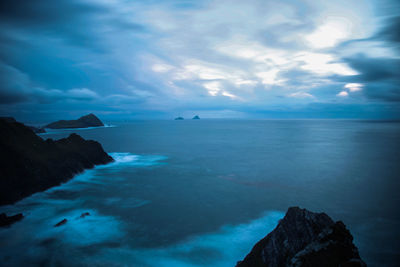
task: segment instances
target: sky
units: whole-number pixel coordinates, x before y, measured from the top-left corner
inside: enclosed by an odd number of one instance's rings
[[[312,0],[294,1],[248,0],[244,1],[228,0],[165,0],[161,1],[149,0],[20,0],[6,1],[0,0],[0,116],[13,116],[21,121],[44,122],[59,119],[72,119],[91,112],[106,120],[169,119],[179,116],[209,118],[330,118],[400,119],[400,0]]]

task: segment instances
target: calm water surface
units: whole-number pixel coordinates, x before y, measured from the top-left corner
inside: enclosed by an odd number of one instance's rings
[[[400,266],[400,122],[316,120],[188,120],[184,121],[140,121],[103,128],[74,130],[84,137],[96,140],[116,159],[115,163],[89,170],[63,185],[25,199],[12,206],[0,207],[0,212],[23,212],[27,217],[9,228],[0,229],[0,265],[9,266],[19,265],[90,266],[232,266],[246,255],[255,243],[274,228],[289,206],[299,206],[315,211],[324,211],[336,220],[342,220],[352,232],[361,255],[369,266]],[[62,138],[74,131],[65,130],[42,135],[43,138]],[[56,229],[52,226],[64,218],[69,219],[67,224]],[[84,212],[90,212],[90,217],[78,218]]]

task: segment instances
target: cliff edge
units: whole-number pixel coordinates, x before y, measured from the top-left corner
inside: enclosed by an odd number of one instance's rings
[[[114,160],[103,149],[100,143],[90,140],[86,140],[74,133],[68,137],[55,141],[51,139],[44,140],[38,136],[28,127],[21,123],[0,119],[0,205],[11,204],[36,192],[42,191],[65,182],[71,178],[76,174],[100,164],[105,164]]]

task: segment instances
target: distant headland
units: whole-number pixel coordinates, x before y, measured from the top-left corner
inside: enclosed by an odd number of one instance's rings
[[[45,126],[43,128],[58,129],[79,128],[98,127],[104,126],[103,122],[97,117],[92,113],[89,114],[84,116],[83,116],[76,120],[60,120],[49,124]]]

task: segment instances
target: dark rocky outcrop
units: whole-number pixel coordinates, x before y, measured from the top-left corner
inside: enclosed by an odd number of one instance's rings
[[[329,216],[324,213],[315,213],[297,207],[293,207],[288,209],[285,217],[281,220],[276,228],[264,238],[257,243],[243,261],[237,263],[237,267],[285,267],[318,267],[322,266],[327,267],[359,267],[367,265],[360,258],[357,248],[353,245],[353,237],[341,221],[335,223]]]
[[[45,126],[45,128],[55,129],[76,128],[82,128],[95,127],[104,126],[104,125],[101,120],[97,118],[94,114],[90,113],[90,114],[83,116],[76,120],[62,120],[51,123]]]
[[[197,115],[196,115],[191,119],[195,120],[199,120],[201,118]]]
[[[79,218],[85,218],[86,216],[90,216],[90,213],[89,212],[85,212],[81,214]]]
[[[182,117],[179,117],[175,118],[175,120],[184,120],[184,118]]]
[[[54,227],[58,227],[63,225],[67,223],[68,220],[64,218],[64,219],[59,222],[58,223],[54,225]]]
[[[92,168],[96,165],[105,164],[114,160],[103,149],[100,143],[90,140],[86,140],[76,134],[72,134],[68,137],[55,141],[51,139],[44,140],[23,124],[16,122],[10,122],[0,119],[0,205],[11,204],[36,192],[43,191],[49,188],[60,184],[72,178],[75,174],[79,173],[88,168]]]
[[[5,227],[10,225],[24,218],[23,214],[20,213],[12,216],[8,216],[4,213],[1,213],[0,216],[0,227]]]

